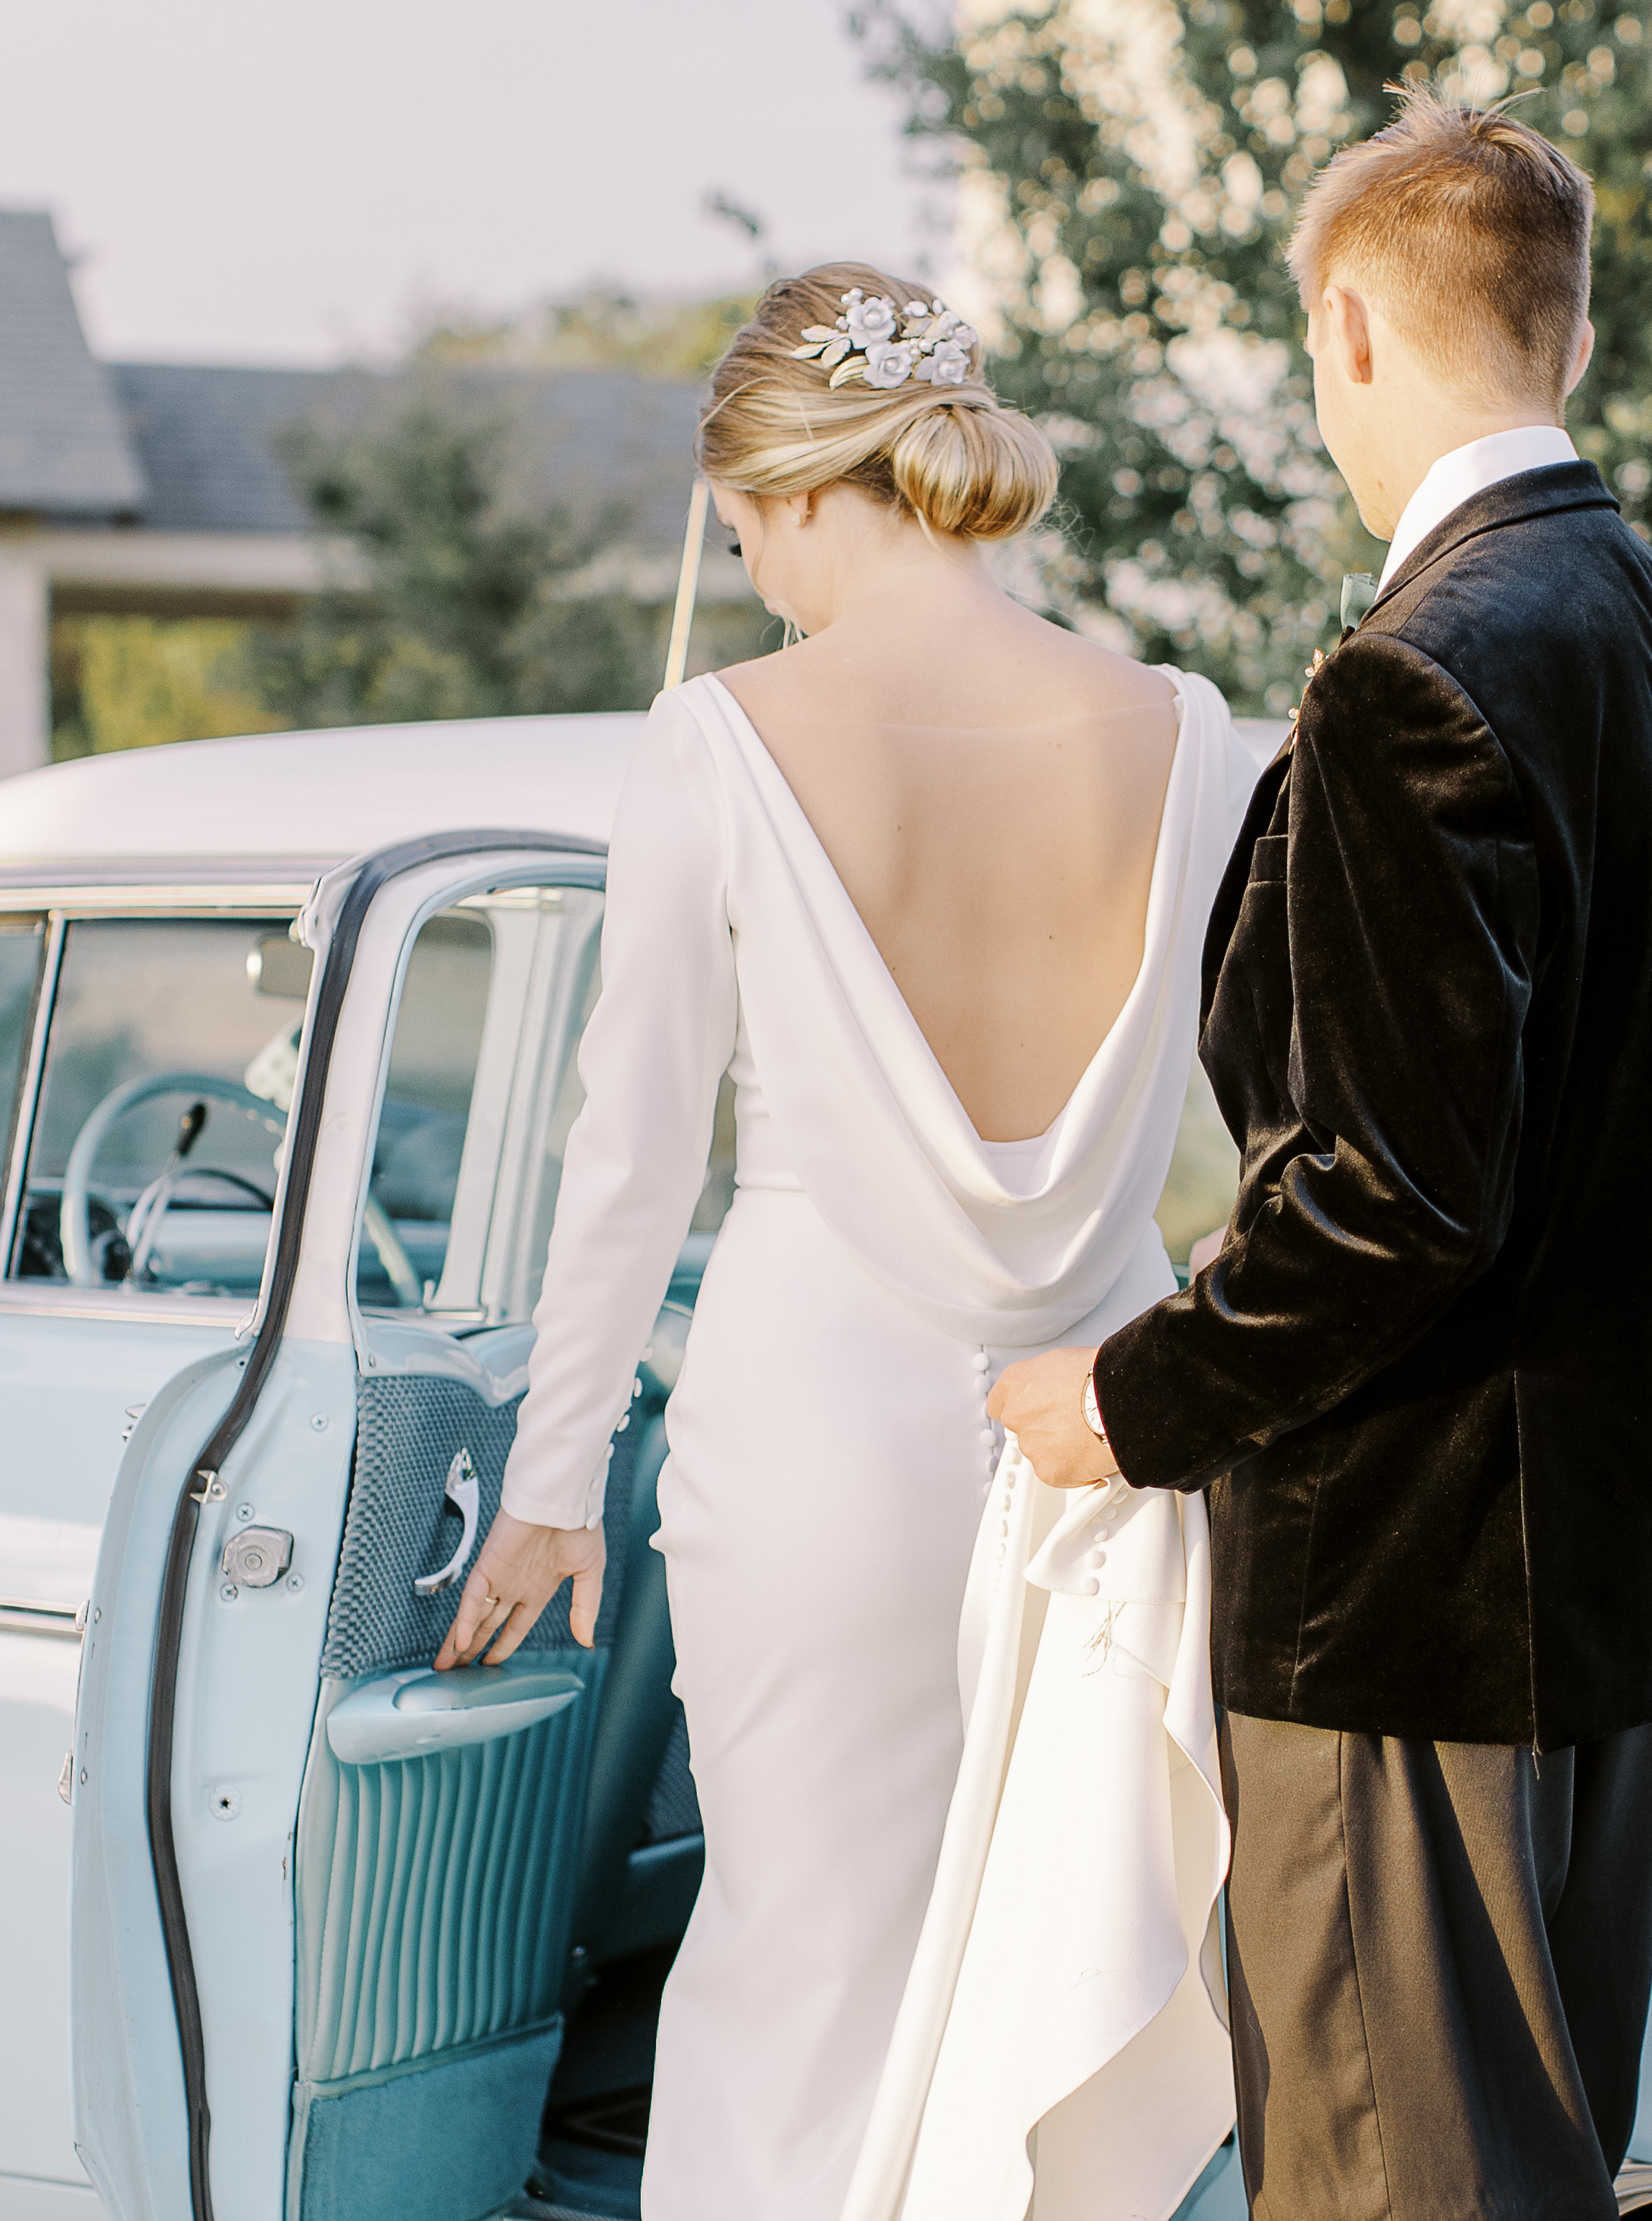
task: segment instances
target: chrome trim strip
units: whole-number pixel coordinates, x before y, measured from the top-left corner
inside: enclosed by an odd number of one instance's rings
[[[222,1324],[234,1336],[250,1318],[249,1306],[254,1300],[247,1295],[181,1297],[175,1294],[148,1295],[113,1285],[104,1298],[94,1291],[63,1286],[63,1301],[54,1300],[48,1291],[63,1284],[14,1279],[0,1286],[0,1321],[8,1316],[100,1320],[136,1324]]]
[[[48,920],[28,1054],[19,1078],[17,1098],[11,1123],[11,1153],[4,1172],[3,1194],[0,1196],[0,1278],[9,1273],[37,1109],[42,1071],[66,936],[65,920],[55,913]]]
[[[31,890],[47,881],[77,890],[116,885],[138,888],[222,883],[236,886],[295,882],[308,885],[346,859],[348,851],[249,855],[209,849],[195,854],[103,856],[72,853],[22,856],[0,851],[0,891]]]
[[[37,884],[0,885],[0,911],[50,910],[102,917],[111,912],[145,915],[155,910],[190,914],[245,913],[252,915],[301,909],[314,888],[314,879],[263,882],[186,881]]]
[[[81,1641],[84,1630],[79,1622],[78,1608],[44,1603],[38,1604],[0,1598],[0,1633],[13,1632],[52,1639]]]

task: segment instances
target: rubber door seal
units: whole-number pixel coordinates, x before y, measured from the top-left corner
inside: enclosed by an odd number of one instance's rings
[[[320,1128],[322,1108],[340,1016],[366,913],[387,882],[422,865],[474,852],[530,850],[601,856],[604,845],[567,835],[517,830],[449,831],[397,844],[367,856],[349,887],[328,948],[295,1120],[289,1134],[287,1177],[266,1311],[248,1352],[237,1394],[190,1469],[175,1511],[163,1574],[152,1681],[147,1769],[147,1814],[151,1856],[179,2038],[187,2115],[192,2221],[214,2221],[209,2168],[210,2124],[200,2002],[179,1874],[172,1811],[172,1780],[178,1674],[188,1579],[203,1496],[214,1482],[251,1416],[282,1340],[296,1273]]]

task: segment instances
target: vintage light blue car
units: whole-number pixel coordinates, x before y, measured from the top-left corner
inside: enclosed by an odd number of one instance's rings
[[[507,1669],[429,1670],[472,1548],[496,1507],[566,1138],[580,1099],[573,1054],[597,989],[605,832],[639,718],[619,715],[200,742],[34,773],[0,787],[0,1758],[6,1792],[0,1919],[0,2221],[475,2221],[498,2212],[634,2217],[659,1987],[698,1888],[702,1854],[658,1557],[648,1552],[666,1398],[733,1173],[724,1116],[702,1202],[615,1447],[607,1517],[610,1571],[595,1652],[573,1647],[561,1600]],[[1212,2221],[1243,2213],[1237,2172],[1224,2151],[1183,2212]],[[1190,1231],[1210,1220],[1200,1183],[1195,1104]],[[1652,2160],[1652,2106],[1643,2102],[1636,2154]]]

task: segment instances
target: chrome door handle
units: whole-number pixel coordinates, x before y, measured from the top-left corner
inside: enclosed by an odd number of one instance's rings
[[[463,1525],[460,1544],[448,1563],[435,1573],[416,1577],[413,1585],[416,1596],[429,1597],[444,1591],[458,1580],[468,1561],[475,1543],[479,1521],[479,1485],[469,1450],[461,1447],[455,1455],[447,1471],[444,1492],[447,1501],[462,1515]]]

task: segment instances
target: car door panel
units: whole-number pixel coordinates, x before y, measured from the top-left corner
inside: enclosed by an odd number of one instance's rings
[[[358,1317],[351,1294],[395,1004],[420,921],[464,894],[456,842],[423,853],[355,917],[354,963],[335,988],[328,1054],[318,1053],[316,996],[307,1018],[263,1314],[249,1349],[189,1367],[153,1399],[124,1461],[98,1570],[78,1739],[75,1886],[77,2113],[87,2166],[116,2221],[324,2221],[372,2205],[407,2221],[470,2221],[522,2184],[560,2035],[587,1780],[612,1635],[623,1615],[634,1452],[664,1402],[653,1373],[611,1453],[608,1580],[594,1651],[571,1644],[565,1592],[523,1649],[577,1682],[579,1699],[514,1732],[404,1759],[347,1764],[330,1747],[327,1717],[357,1691],[428,1662],[457,1599],[413,1589],[454,1554],[444,1482],[460,1449],[479,1479],[482,1529],[495,1511],[531,1336],[524,1325],[479,1334],[470,1348],[435,1316]],[[579,971],[541,983],[540,1040],[569,1057],[591,991],[595,919],[585,894],[560,924],[549,897],[540,955],[495,976],[539,979],[551,957]],[[534,1216],[552,1205],[568,1095],[539,1051],[510,1084],[554,1117],[540,1142]],[[263,1529],[291,1537],[290,1567],[257,1590],[228,1577],[225,1544]],[[306,913],[325,1001],[350,888],[345,874]],[[146,1708],[172,1731],[159,1776],[169,1847],[146,1844]],[[200,2021],[192,2050],[187,1979],[175,2022],[163,1923],[167,1849],[175,1859],[172,1974],[192,1973]],[[524,1123],[515,1095],[472,1107],[497,1138]],[[519,884],[529,867],[507,857],[489,880],[469,856],[470,885]],[[168,1609],[176,1614],[175,1699],[163,1686]],[[599,867],[582,866],[569,884],[600,885]]]
[[[58,1778],[72,1739],[80,1648],[71,1626],[61,1633],[0,1632],[0,1704],[4,1707],[5,1731],[0,1741],[0,1808],[4,1813],[8,1898],[3,1982],[9,2009],[0,2018],[0,2143],[7,2175],[29,2180],[84,2181],[74,2151],[66,2097],[71,2058],[67,2018],[69,1813],[59,1793]],[[12,2221],[16,2184],[0,2176],[0,2221]]]
[[[209,2053],[218,2068],[215,2095],[230,2131],[213,2149],[214,2183],[225,2211],[244,2210],[282,2169],[286,2133],[292,1969],[290,1874],[293,1811],[310,1738],[330,1572],[347,1487],[354,1431],[354,1367],[349,1350],[287,1341],[217,1494],[201,1506],[178,1666],[172,1811]],[[189,2211],[188,2147],[177,2040],[146,1837],[147,1757],[155,1610],[177,1498],[194,1458],[235,1392],[245,1356],[204,1360],[167,1385],[134,1436],[109,1522],[94,1593],[76,1748],[74,2023],[77,2116],[84,2162],[113,2213],[172,2217]],[[251,1517],[294,1534],[291,1573],[268,1591],[241,1590],[221,1576],[223,1546]]]
[[[322,1659],[323,1697],[310,1751],[295,1853],[298,2084],[287,2203],[293,2221],[343,2221],[371,2205],[410,2221],[442,2221],[500,2204],[519,2188],[532,2165],[540,2106],[560,2040],[563,1987],[591,1749],[615,1627],[623,1607],[634,1431],[616,1439],[605,1523],[610,1560],[594,1651],[572,1643],[565,1590],[530,1633],[517,1657],[557,1666],[584,1686],[582,1700],[516,1735],[386,1764],[341,1765],[325,1731],[328,1711],[378,1678],[429,1660],[453,1612],[457,1589],[425,1599],[414,1593],[415,1577],[446,1561],[442,1485],[454,1456],[466,1449],[479,1475],[482,1531],[493,1517],[520,1397],[494,1405],[463,1381],[405,1372],[360,1381],[355,1472]]]

